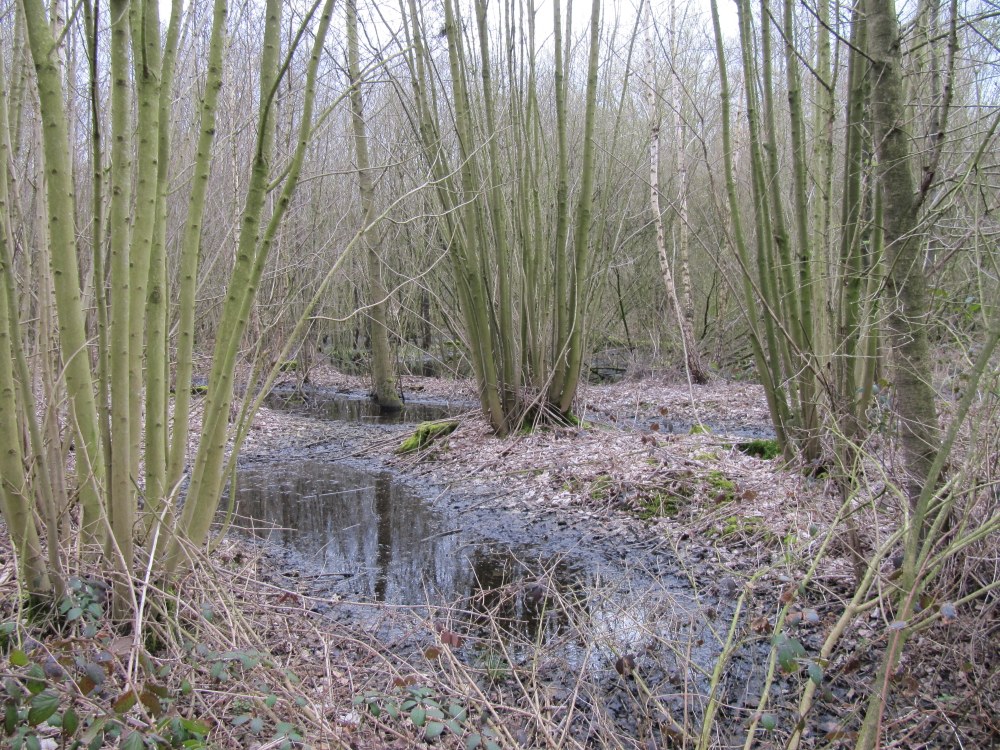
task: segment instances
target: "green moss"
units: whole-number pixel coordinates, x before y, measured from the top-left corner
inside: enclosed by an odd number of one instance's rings
[[[767,529],[761,516],[746,517],[737,515],[726,517],[721,528],[717,533],[720,538],[736,536],[748,537],[762,536],[765,541],[773,541],[773,535]]]
[[[781,455],[781,449],[776,440],[772,439],[755,439],[737,444],[737,449],[747,455],[767,460],[773,459]]]
[[[713,470],[706,475],[706,480],[712,487],[729,491],[734,491],[736,486],[734,482],[726,477],[721,471]]]
[[[594,500],[602,500],[607,498],[610,493],[613,483],[610,477],[606,475],[600,475],[592,483],[589,490],[589,497]]]
[[[278,367],[279,371],[284,372],[293,372],[298,370],[298,362],[295,360],[288,360],[280,363]]]
[[[706,434],[711,434],[711,429],[707,426],[701,423],[693,424],[689,430],[689,435]]]
[[[637,514],[640,519],[645,520],[649,520],[659,517],[673,517],[677,515],[680,510],[682,498],[675,494],[667,492],[656,492],[643,499],[641,506]]]
[[[693,457],[695,460],[704,461],[714,461],[718,460],[720,456],[719,456],[718,452],[712,451],[700,451],[702,452],[695,453]]]
[[[709,494],[713,495],[715,502],[720,505],[732,502],[735,498],[737,488],[735,483],[724,475],[721,471],[713,470],[708,473],[706,477],[706,483],[709,489]]]
[[[396,448],[395,453],[402,454],[412,452],[422,449],[438,438],[451,434],[459,425],[459,421],[439,421],[435,422],[425,422],[420,424],[412,435],[405,440]]]

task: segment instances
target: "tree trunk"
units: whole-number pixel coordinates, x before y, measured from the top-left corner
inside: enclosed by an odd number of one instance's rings
[[[912,501],[919,496],[934,457],[940,446],[940,432],[936,409],[927,332],[928,295],[922,260],[917,197],[909,135],[905,127],[906,110],[902,95],[902,79],[899,29],[893,0],[869,0],[869,55],[872,61],[872,105],[879,183],[882,195],[884,239],[888,267],[887,286],[887,315],[893,359],[892,366],[900,439],[907,475],[905,482],[906,492]]]
[[[375,215],[375,203],[361,90],[361,79],[359,66],[357,0],[345,0],[348,48],[348,69],[353,132],[362,216],[361,236],[367,263],[369,295],[367,313],[371,324],[372,374],[377,402],[383,411],[396,411],[402,408],[401,394],[394,370],[386,320],[387,291],[381,280],[382,267],[375,241],[377,233],[372,225]]]
[[[701,361],[688,312],[680,303],[666,246],[665,235],[659,199],[659,164],[660,156],[659,139],[661,123],[657,101],[658,96],[652,44],[652,17],[647,3],[647,94],[650,122],[649,171],[650,202],[655,230],[657,250],[661,272],[667,295],[678,322],[688,375],[694,383],[701,384],[708,382],[709,377]],[[681,216],[682,224],[687,217]],[[681,231],[687,231],[682,225]]]
[[[83,512],[81,521],[84,547],[92,550],[104,537],[102,491],[104,461],[92,377],[88,358],[86,330],[79,285],[75,223],[75,206],[64,99],[57,63],[53,56],[55,44],[42,0],[25,0],[23,4],[31,56],[34,62],[42,122],[48,230],[60,333],[60,348],[63,359],[66,387],[73,406],[75,439],[80,496]]]

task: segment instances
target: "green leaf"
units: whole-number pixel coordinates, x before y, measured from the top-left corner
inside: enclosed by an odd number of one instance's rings
[[[273,694],[269,694],[265,699],[265,705],[269,708],[273,708],[277,702],[277,696]],[[362,699],[364,698],[360,696],[355,699],[359,704]]]
[[[45,691],[39,693],[32,698],[28,715],[28,725],[35,726],[45,721],[55,713],[59,705],[59,696],[49,691]]]
[[[479,733],[475,733],[468,736],[465,740],[465,744],[466,750],[477,750],[482,743],[482,737]]]
[[[814,662],[809,662],[807,669],[810,680],[817,685],[821,684],[824,676],[823,670],[819,665]]]
[[[7,735],[13,734],[17,725],[19,717],[17,706],[13,701],[7,701],[5,708],[4,729]]]
[[[83,668],[84,673],[95,685],[99,685],[103,684],[106,678],[106,674],[103,668],[99,665],[89,661]]]
[[[467,712],[465,708],[458,704],[452,703],[449,707],[448,711],[452,718],[456,719],[457,721],[464,722],[467,718]]]
[[[243,714],[236,717],[232,720],[233,727],[238,727],[243,725],[251,720],[251,716],[248,714]]]
[[[19,649],[13,649],[10,654],[10,662],[13,667],[24,667],[30,662],[25,652]]]
[[[445,729],[445,725],[437,721],[432,721],[427,723],[424,733],[425,739],[429,741],[435,739],[441,735]]]
[[[255,717],[251,719],[248,728],[252,734],[257,735],[263,730],[264,726],[264,720],[259,717]]]
[[[37,735],[33,734],[26,736],[25,738],[23,747],[27,750],[41,750],[41,744],[39,739]]]
[[[67,622],[72,622],[80,618],[83,613],[83,609],[78,606],[69,609],[65,614],[65,618]]]
[[[414,725],[421,728],[424,724],[426,719],[426,710],[418,706],[411,711],[410,718]]]
[[[208,724],[202,721],[192,719],[182,718],[180,722],[185,731],[192,734],[203,738],[208,734],[210,727]]]
[[[791,673],[796,671],[798,667],[797,660],[801,658],[805,655],[805,649],[799,641],[782,633],[777,636],[774,641],[777,652],[777,659],[782,670],[787,673]]]
[[[772,714],[765,714],[760,718],[760,723],[761,727],[767,731],[773,731],[776,726],[776,717]]]
[[[33,662],[27,670],[25,684],[28,689],[32,694],[36,694],[40,693],[48,687],[48,681],[41,666]]]
[[[229,680],[230,676],[226,666],[225,662],[221,661],[214,662],[210,671],[212,678],[220,682],[225,682]]]
[[[62,727],[63,734],[68,737],[72,736],[76,732],[79,725],[79,718],[73,708],[68,708],[63,716]]]
[[[122,694],[113,702],[112,707],[115,712],[120,715],[123,715],[129,711],[138,701],[138,697],[134,690],[129,690]]]
[[[134,731],[129,733],[120,746],[121,750],[143,750],[145,743],[141,733]]]

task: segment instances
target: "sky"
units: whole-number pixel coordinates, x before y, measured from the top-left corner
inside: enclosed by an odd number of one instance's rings
[[[552,0],[536,0],[536,33],[539,41],[551,36],[553,23]],[[631,24],[638,9],[638,0],[605,0],[603,7],[605,15],[618,14],[623,24]],[[733,0],[718,0],[721,26],[725,36],[732,37],[736,35],[736,12]],[[706,34],[711,32],[709,0],[673,0],[677,5],[679,12],[687,5],[704,16]],[[574,18],[573,23],[575,33],[581,33],[589,17],[589,3],[584,0],[575,0],[573,7]],[[670,0],[652,0],[654,12],[660,20],[669,18]],[[367,0],[378,5],[381,11],[393,15],[397,5],[396,0]],[[161,21],[165,26],[170,16],[171,0],[160,0]],[[490,6],[495,9],[501,5],[502,0],[490,0]],[[566,0],[561,0],[565,19]],[[363,8],[366,0],[361,0],[358,8]],[[471,18],[472,14],[471,8],[466,11]]]

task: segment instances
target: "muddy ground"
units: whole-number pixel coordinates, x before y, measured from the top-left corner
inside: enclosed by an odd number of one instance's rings
[[[815,657],[853,587],[852,560],[848,546],[835,535],[807,593],[795,589],[838,509],[830,486],[798,467],[744,453],[748,440],[771,435],[762,389],[754,384],[716,382],[705,387],[654,379],[582,388],[576,411],[586,422],[581,427],[542,427],[499,440],[477,411],[471,383],[407,377],[402,386],[409,402],[458,411],[459,428],[414,455],[394,453],[414,425],[315,420],[300,413],[266,409],[258,417],[244,457],[247,467],[285,459],[343,461],[369,471],[386,471],[426,499],[440,513],[442,533],[462,534],[462,545],[512,550],[527,572],[486,582],[500,589],[489,601],[507,601],[493,616],[530,621],[532,582],[552,585],[558,624],[504,637],[576,644],[546,651],[546,688],[566,697],[585,671],[588,695],[568,733],[591,746],[669,746],[682,732],[669,714],[696,723],[705,710],[712,666],[732,633],[731,656],[717,690],[719,745],[740,744],[750,722],[763,716],[758,709],[776,613],[793,595],[799,597],[784,631],[804,648],[794,670],[775,672],[767,709],[786,732],[795,724],[795,698],[821,662]],[[997,689],[995,665],[980,672],[989,688],[977,696],[963,669],[927,664],[947,652],[940,632],[913,643],[914,655],[902,670],[913,684],[934,685],[938,695],[963,695],[956,707],[913,689],[897,709],[928,712],[920,732],[946,747],[961,737],[995,737],[996,709],[983,709],[982,696]],[[866,645],[885,625],[878,609],[861,617],[835,662],[823,663],[823,690],[807,724],[804,745],[851,746],[861,697],[878,661]],[[470,668],[484,660],[473,645],[490,639],[475,626],[476,603],[456,598],[451,608],[409,607],[401,628],[398,607],[380,607],[381,625],[366,625],[411,667],[427,646],[427,623],[447,612],[448,626],[434,625],[439,633],[461,632],[468,640],[448,654]],[[367,383],[330,371],[318,371],[307,388],[315,400],[331,394],[364,399]],[[305,597],[303,606],[352,624],[357,614],[310,595],[311,583],[299,580],[290,586]],[[556,571],[557,562],[587,591],[589,621],[584,625]],[[524,644],[509,657],[513,672],[545,660]],[[883,515],[886,529],[862,528],[860,543],[870,545],[893,524],[892,513]],[[538,741],[525,723],[515,740],[529,746]],[[946,661],[968,663],[968,655],[950,654]],[[626,624],[617,630],[601,625],[610,621]],[[620,659],[634,658],[636,674],[625,664]],[[735,629],[728,631],[738,601]],[[995,650],[984,663],[995,664]]]
[[[394,452],[415,424],[382,423],[364,414],[368,383],[321,367],[310,373],[305,402],[288,409],[274,401],[256,417],[240,458],[243,481],[292,492],[311,487],[293,476],[301,466],[340,467],[335,493],[361,482],[391,488],[388,495],[357,494],[359,503],[420,503],[410,536],[434,549],[394,578],[373,576],[365,590],[363,565],[330,572],[281,535],[232,533],[218,542],[205,568],[183,584],[202,643],[178,643],[154,657],[161,670],[172,664],[178,712],[207,718],[212,745],[220,747],[481,747],[680,747],[699,735],[706,712],[715,712],[706,740],[709,747],[766,747],[782,747],[799,722],[796,702],[811,680],[819,685],[816,704],[803,721],[802,747],[851,747],[891,615],[872,608],[857,617],[828,660],[819,652],[854,585],[850,550],[832,524],[838,505],[824,479],[809,479],[805,469],[743,452],[751,438],[770,434],[762,389],[752,384],[719,382],[699,387],[655,378],[582,388],[576,411],[585,421],[578,427],[541,427],[499,440],[477,411],[471,383],[406,377],[406,402],[428,416],[457,415],[458,429],[414,454]],[[914,636],[895,680],[886,718],[899,747],[991,747],[1000,741],[994,601]],[[874,522],[861,527],[859,543],[867,550],[894,526],[899,514],[873,483]],[[418,583],[444,563],[452,586],[392,597],[401,575]],[[792,658],[768,675],[768,660],[778,612],[791,601],[780,650]],[[124,659],[104,693],[87,697],[102,712],[115,705],[127,674]],[[43,648],[106,649],[101,633],[61,640]],[[18,602],[9,566],[1,572],[4,618],[13,617]],[[321,415],[316,404],[335,395],[350,420]],[[797,586],[822,543],[829,543],[807,590]],[[322,537],[328,517],[286,518]],[[358,558],[391,563],[359,547]],[[297,385],[290,381],[277,390],[286,397]],[[447,710],[447,721],[426,718]]]
[[[315,419],[316,404],[333,395],[354,400],[365,399],[364,382],[329,372],[313,374],[304,402],[286,410],[265,408],[258,416],[241,460],[248,471],[303,462],[332,462],[371,472],[390,470],[395,481],[420,494],[440,514],[440,534],[461,534],[462,555],[470,548],[503,549],[523,568],[521,575],[489,576],[475,596],[509,600],[500,618],[531,620],[530,590],[539,581],[560,598],[575,586],[586,588],[592,617],[628,625],[602,630],[596,644],[566,610],[548,635],[550,641],[572,639],[574,648],[553,649],[548,685],[567,692],[581,669],[589,669],[593,696],[585,717],[599,701],[611,733],[665,737],[639,725],[650,718],[636,710],[632,687],[614,667],[619,658],[634,657],[647,682],[661,691],[661,708],[696,715],[704,709],[713,664],[720,654],[735,604],[751,576],[757,575],[754,585],[775,592],[740,620],[757,619],[757,631],[747,630],[741,650],[720,687],[729,706],[720,713],[735,735],[753,711],[764,677],[768,616],[792,577],[780,566],[761,576],[760,567],[773,565],[791,540],[816,538],[825,486],[784,469],[780,461],[749,457],[737,447],[750,436],[769,434],[762,391],[754,385],[722,384],[700,387],[652,381],[585,388],[578,409],[586,423],[579,427],[541,427],[503,440],[496,438],[473,404],[471,384],[418,378],[403,381],[409,404],[448,406],[458,417],[459,429],[415,454],[398,456],[395,450],[416,425]],[[268,550],[266,579],[303,597],[302,607],[377,633],[400,658],[413,659],[427,643],[420,625],[447,610],[468,642],[454,652],[467,663],[477,662],[472,643],[487,640],[470,619],[454,613],[476,608],[458,593],[450,608],[416,607],[380,607],[378,616],[352,605],[349,585],[341,595],[291,545]],[[833,563],[825,575],[828,586],[846,583],[847,566]],[[691,433],[692,423],[712,426]],[[562,598],[555,609],[572,610]]]

